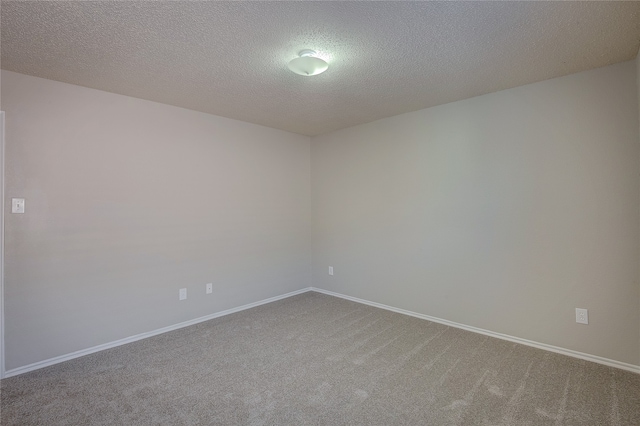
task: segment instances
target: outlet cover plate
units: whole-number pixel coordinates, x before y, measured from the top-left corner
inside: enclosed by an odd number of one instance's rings
[[[588,309],[576,308],[576,322],[579,323],[584,324],[588,324]]]

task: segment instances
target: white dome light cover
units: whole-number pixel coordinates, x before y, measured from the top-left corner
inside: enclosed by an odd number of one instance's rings
[[[305,76],[311,76],[320,74],[328,69],[328,62],[314,56],[316,52],[312,50],[304,50],[299,53],[299,57],[292,60],[288,63],[289,69],[294,73]]]

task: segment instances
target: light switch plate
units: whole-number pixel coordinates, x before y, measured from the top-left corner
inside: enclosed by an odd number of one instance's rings
[[[206,294],[211,294],[212,292],[212,285],[213,285],[212,283],[208,283],[207,285],[206,283]]]
[[[328,269],[329,276],[330,274],[331,276],[334,275],[334,271],[332,266],[329,266]]]
[[[179,291],[179,300],[183,300],[187,299],[187,289],[185,288],[181,288]]]
[[[21,198],[12,198],[12,213],[24,213],[25,211],[25,199]]]

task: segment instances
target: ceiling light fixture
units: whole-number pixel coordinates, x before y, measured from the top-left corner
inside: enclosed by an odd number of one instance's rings
[[[299,57],[292,60],[288,63],[288,66],[291,71],[297,74],[305,76],[310,76],[317,75],[327,70],[328,66],[327,62],[315,56],[316,52],[312,50],[303,50],[299,52]]]

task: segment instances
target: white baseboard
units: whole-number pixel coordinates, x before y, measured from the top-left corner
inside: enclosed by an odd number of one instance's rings
[[[5,378],[14,376],[56,364],[93,353],[112,348],[174,330],[190,326],[199,323],[248,309],[303,293],[311,291],[311,287],[310,287],[244,305],[215,313],[148,332],[143,333],[132,336],[108,343],[103,344],[45,360],[9,370],[4,373]]]
[[[640,374],[640,366],[626,363],[572,350],[533,341],[503,334],[434,317],[350,296],[314,287],[310,287],[226,310],[148,332],[139,334],[122,339],[41,361],[6,371],[4,377],[11,377],[83,356],[143,339],[234,313],[310,291],[321,293],[395,312],[419,318],[457,328],[553,352],[629,371]]]
[[[321,293],[372,306],[438,323],[457,328],[525,345],[593,362],[621,369],[640,374],[640,366],[626,363],[598,356],[580,352],[560,347],[503,334],[434,317],[366,300],[322,289],[311,287],[310,290]]]

